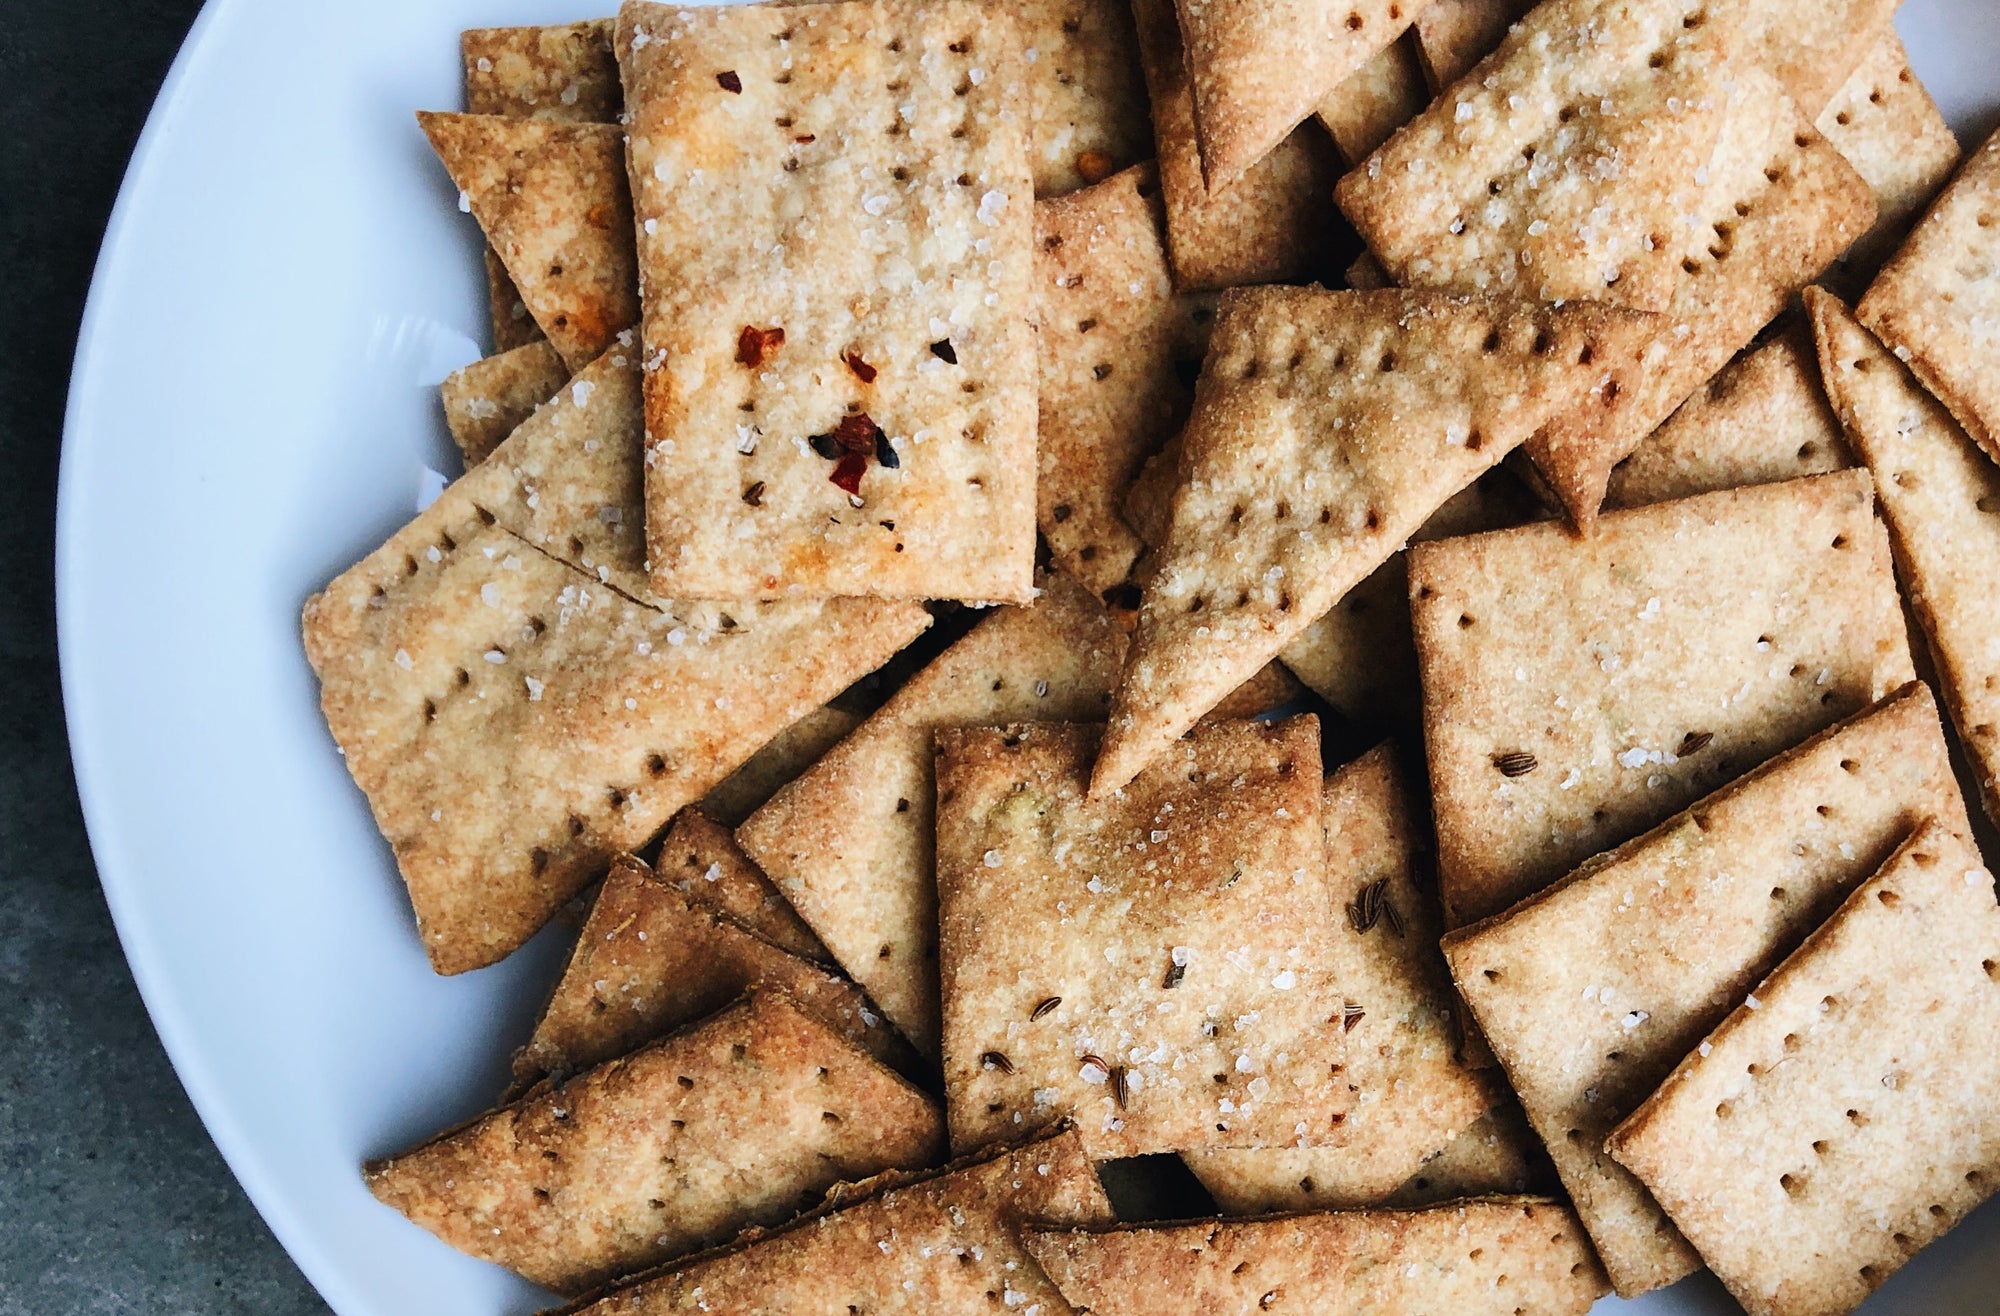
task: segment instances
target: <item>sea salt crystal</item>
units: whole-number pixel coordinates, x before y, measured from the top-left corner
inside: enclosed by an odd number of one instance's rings
[[[413,660],[405,649],[399,648],[395,651],[394,660],[397,666],[404,670],[411,670],[413,666]]]
[[[596,386],[592,382],[580,380],[573,383],[570,390],[573,404],[578,407],[586,406]]]
[[[1297,982],[1296,974],[1291,969],[1286,969],[1277,974],[1272,980],[1271,985],[1277,990],[1289,990],[1296,986]]]
[[[545,687],[543,682],[530,676],[524,678],[529,700],[538,702],[542,697]]]
[[[504,651],[493,649],[485,652],[482,656],[486,662],[497,665],[504,664],[507,660]]]
[[[989,868],[996,868],[1000,866],[1002,861],[1001,854],[996,850],[990,849],[984,853],[983,860],[985,866]]]
[[[984,224],[993,225],[999,222],[1000,215],[1008,200],[1006,194],[996,189],[987,191],[981,198],[976,214],[977,219]]]

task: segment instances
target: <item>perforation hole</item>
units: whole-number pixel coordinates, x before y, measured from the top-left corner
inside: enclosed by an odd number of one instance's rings
[[[1851,775],[1858,774],[1861,765],[1857,761],[1850,758],[1845,758],[1840,761],[1839,766],[1843,771]]]
[[[1772,900],[1781,902],[1787,898],[1787,891],[1785,887],[1780,886],[1771,888],[1770,897]]]
[[[1351,12],[1346,21],[1346,27],[1351,31],[1359,31],[1364,27],[1365,21],[1361,14],[1357,12]]]
[[[1458,619],[1458,626],[1462,629],[1469,629],[1476,624],[1473,618],[1469,615],[1462,613]]]
[[[1877,893],[1878,902],[1886,908],[1897,908],[1901,902],[1901,897],[1896,891],[1884,889]]]
[[[1797,1197],[1804,1191],[1804,1181],[1791,1174],[1787,1173],[1780,1176],[1779,1182],[1782,1189],[1790,1196]]]

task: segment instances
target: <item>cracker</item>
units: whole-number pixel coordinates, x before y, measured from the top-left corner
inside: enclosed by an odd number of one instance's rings
[[[488,284],[490,327],[494,354],[502,354],[531,343],[546,341],[546,337],[531,316],[501,257],[489,244],[483,250],[483,263]]]
[[[1092,184],[1151,155],[1150,126],[1130,7],[1124,0],[1029,0],[1009,7],[1024,47],[1035,52],[1025,71],[1032,121],[1032,174],[1035,196],[1050,198]]]
[[[1112,1223],[1112,1211],[1080,1140],[1071,1130],[1016,1147],[997,1149],[924,1177],[885,1175],[852,1191],[871,1195],[850,1206],[839,1189],[827,1199],[832,1207],[775,1233],[746,1235],[738,1244],[629,1285],[601,1299],[567,1308],[561,1316],[644,1316],[692,1310],[721,1310],[755,1316],[859,1311],[881,1316],[903,1313],[1068,1312],[1068,1307],[1019,1240],[1019,1223],[1030,1220],[1097,1226]]]
[[[1559,406],[1601,413],[1618,405],[1594,391],[1620,363],[1636,358],[1650,321],[1643,315],[1577,303],[1560,307],[1422,292],[1260,288],[1225,294],[1184,442],[1181,485],[1157,568],[1145,585],[1138,630],[1118,691],[1092,792],[1101,795],[1122,786],[1226,693],[1269,660],[1391,555],[1438,507],[1517,445]]]
[[[497,446],[572,377],[558,353],[544,340],[538,340],[472,363],[450,374],[439,387],[447,426],[469,469],[483,461]]]
[[[513,280],[527,309],[572,370],[579,369],[609,348],[618,332],[638,322],[639,306],[621,130],[615,125],[422,112],[417,117],[437,154]]]
[[[472,114],[544,119],[558,122],[617,123],[624,102],[612,45],[613,21],[601,19],[562,25],[470,29],[461,34],[467,109]]]
[[[1220,1146],[1313,1146],[1341,1141],[1349,1099],[1345,1083],[1328,1081],[1347,1061],[1340,1006],[1329,962],[1333,933],[1324,872],[1318,720],[1305,716],[1278,723],[1217,723],[1174,745],[1164,761],[1109,801],[1088,800],[1085,776],[1099,736],[1094,727],[1043,723],[937,732],[937,875],[945,1083],[953,1146],[968,1148],[1071,1114],[1093,1156],[1110,1157]]]
[[[1873,190],[1877,205],[1877,223],[1842,259],[1844,268],[1872,269],[1950,177],[1962,155],[1955,136],[1910,65],[1908,55],[1893,28],[1884,25],[1858,65],[1815,118],[1816,127],[1859,173]]]
[[[657,862],[659,880],[678,889],[700,904],[729,917],[761,938],[801,958],[831,964],[833,957],[777,889],[738,846],[730,830],[707,814],[705,806],[683,810],[675,819],[661,846]]]
[[[1246,284],[1293,280],[1312,275],[1331,255],[1337,227],[1329,197],[1340,167],[1334,146],[1317,124],[1303,124],[1245,173],[1239,184],[1211,193],[1204,181],[1196,134],[1194,105],[1173,0],[1132,0],[1140,53],[1150,98],[1171,261],[1181,291],[1213,290]]]
[[[1399,128],[1424,110],[1430,98],[1416,51],[1414,36],[1406,32],[1370,57],[1339,84],[1316,106],[1315,115],[1332,137],[1344,161],[1351,165],[1360,163]]]
[[[1306,689],[1281,663],[1273,662],[1260,669],[1222,700],[1203,721],[1210,722],[1260,717],[1306,695]]]
[[[1512,24],[1530,7],[1528,0],[1435,0],[1420,11],[1412,24],[1420,60],[1433,94],[1441,92],[1455,83],[1498,46]]]
[[[1375,258],[1365,251],[1349,265],[1345,273],[1345,282],[1347,287],[1354,290],[1368,291],[1388,288],[1396,286]]]
[[[1782,481],[1847,468],[1853,462],[1819,380],[1808,327],[1796,322],[1772,340],[1741,355],[1704,384],[1612,471],[1604,502],[1610,508],[1646,505],[1728,488]]]
[[[1901,0],[1741,0],[1745,40],[1744,53],[1771,72],[1809,120],[1819,114],[1885,31]]]
[[[864,720],[861,714],[830,703],[789,726],[704,797],[702,809],[716,820],[734,829],[752,815],[785,785],[799,777]]]
[[[2000,814],[2000,657],[1992,644],[1991,603],[2000,589],[2000,532],[1991,509],[2000,508],[2000,472],[1951,417],[1832,295],[1809,289],[1808,296],[1819,337],[1821,367],[1849,437],[1874,474],[1911,603],[1937,669],[1943,700],[1974,771],[1988,815]]]
[[[896,1167],[920,1167],[942,1152],[942,1123],[929,1099],[777,992],[761,992],[686,1031],[486,1115],[413,1150],[364,1168],[374,1195],[458,1249],[506,1267],[543,1286],[571,1293],[727,1238],[745,1226],[782,1220],[836,1182]]]
[[[1850,1311],[1914,1254],[1962,1220],[2000,1184],[2000,1132],[1991,1115],[2000,1101],[2000,1069],[1991,1042],[2000,1031],[2000,925],[1991,876],[1969,840],[1934,822],[1912,839],[1735,1010],[1609,1140],[1608,1149],[1651,1187],[1730,1291],[1755,1316]]]
[[[619,29],[645,297],[648,535],[654,590],[669,596],[734,598],[837,594],[1016,601],[1031,593],[1035,536],[1035,338],[1029,316],[1033,231],[1025,60],[1006,12],[960,1],[860,0],[835,6],[624,7]]]
[[[1463,1198],[1531,1192],[1546,1154],[1511,1093],[1420,1166],[1418,1172],[1379,1203],[1385,1206],[1414,1207]],[[1547,1176],[1553,1187],[1553,1173]]]
[[[1701,1264],[1637,1180],[1602,1153],[1603,1141],[1740,998],[1929,816],[1965,821],[1934,703],[1925,687],[1915,686],[1761,768],[1513,910],[1446,938],[1443,945],[1461,992],[1525,1106],[1620,1293],[1628,1297],[1672,1282]]]
[[[1682,277],[1680,261],[1700,198],[1702,177],[1727,115],[1731,23],[1702,9],[1705,0],[1653,0],[1609,6],[1601,0],[1549,0],[1528,13],[1481,66],[1481,77],[1462,79],[1340,182],[1336,199],[1377,258],[1398,282],[1552,299],[1583,298],[1650,310],[1666,310]]]
[[[1393,750],[1385,744],[1338,771],[1325,784],[1324,807],[1328,893],[1336,920],[1327,968],[1338,996],[1348,1057],[1344,1078],[1352,1096],[1340,1148],[1193,1152],[1184,1158],[1217,1202],[1230,1213],[1368,1206],[1393,1191],[1492,1105],[1492,1087],[1457,1062],[1453,996],[1449,977],[1436,945],[1441,930],[1433,878],[1424,868],[1419,823]]]
[[[1512,1198],[1457,1203],[1417,1211],[1373,1210],[1085,1230],[1030,1230],[1025,1244],[1074,1307],[1123,1316],[1178,1316],[1189,1311],[1243,1313],[1277,1310],[1405,1316],[1448,1311],[1456,1316],[1585,1313],[1605,1289],[1576,1220],[1560,1204],[1546,1199]]]
[[[1057,564],[1099,595],[1125,582],[1145,545],[1121,516],[1120,501],[1147,458],[1184,425],[1213,317],[1213,297],[1175,294],[1165,252],[1157,176],[1152,165],[1131,168],[1082,191],[1036,203],[1035,279],[1040,354],[1038,522]]]
[[[1918,223],[1905,244],[1890,258],[1856,310],[1860,319],[1940,399],[1989,456],[2000,461],[2000,384],[1991,368],[2000,309],[2000,281],[1993,276],[2000,259],[2000,136],[1996,134],[1967,159],[1959,174]]]
[[[1171,523],[1173,496],[1182,479],[1180,463],[1185,447],[1182,435],[1176,434],[1146,461],[1128,489],[1123,503],[1124,517],[1146,545],[1156,549],[1165,542]],[[1135,568],[1135,577],[1142,581],[1150,572],[1151,559],[1143,559]]]

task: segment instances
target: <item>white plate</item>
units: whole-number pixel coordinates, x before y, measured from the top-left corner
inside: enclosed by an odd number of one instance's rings
[[[393,863],[324,730],[297,633],[301,601],[410,517],[429,469],[454,470],[434,385],[478,352],[483,284],[474,233],[412,119],[412,110],[461,103],[455,37],[463,26],[562,21],[604,12],[612,0],[348,0],[335,4],[211,0],[175,64],[131,164],[99,263],[75,364],[62,465],[57,566],[63,682],[77,776],[101,879],[144,998],[181,1078],[225,1157],[292,1256],[341,1316],[518,1312],[538,1305],[530,1286],[450,1250],[369,1197],[355,1167],[480,1109],[493,1094],[565,947],[555,931],[495,968],[449,980],[429,973]],[[1910,0],[1899,21],[1919,71],[1968,141],[2000,115],[2000,8],[1990,0]],[[1868,1311],[1986,1312],[2000,1291],[2000,1212],[1990,1207],[1893,1279]],[[1732,1310],[1706,1277],[1629,1306],[1651,1313]]]

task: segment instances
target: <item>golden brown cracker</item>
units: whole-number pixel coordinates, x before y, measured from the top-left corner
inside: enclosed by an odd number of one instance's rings
[[[622,108],[622,92],[612,45],[614,23],[607,18],[560,25],[470,29],[461,35],[467,110],[472,114],[545,119],[564,122],[616,123]]]
[[[1315,109],[1316,116],[1332,137],[1345,163],[1359,164],[1402,126],[1423,110],[1430,98],[1412,34],[1407,32],[1378,51],[1331,90]]]
[[[1556,1185],[1552,1169],[1541,1171],[1547,1155],[1512,1093],[1504,1093],[1491,1109],[1420,1166],[1417,1173],[1379,1203],[1385,1206],[1418,1207],[1462,1198],[1522,1194],[1538,1189],[1537,1179],[1546,1177],[1550,1190]]]
[[[1413,30],[1425,75],[1434,95],[1455,83],[1498,46],[1512,24],[1531,6],[1526,0],[1432,0],[1414,19]]]
[[[1901,0],[1736,0],[1744,25],[1744,54],[1771,72],[1808,119],[1818,116],[1883,32],[1891,32],[1890,22]]]
[[[1877,203],[1877,223],[1842,258],[1842,269],[1867,275],[1951,176],[1962,155],[1956,137],[1910,65],[1908,55],[1893,28],[1884,25],[1858,65],[1818,114],[1814,125],[1869,184]]]
[[[450,374],[441,384],[440,393],[447,426],[469,469],[483,461],[498,445],[569,380],[572,374],[557,352],[543,339],[474,362]]]
[[[705,805],[681,811],[662,842],[656,866],[659,880],[689,895],[696,902],[728,916],[763,939],[799,957],[830,964],[833,957],[777,889],[736,843],[730,829],[709,815]]]
[[[1093,184],[1148,157],[1151,148],[1146,96],[1130,8],[1124,0],[1031,0],[1009,6],[1023,45],[1032,122],[1032,175],[1036,197],[1052,197]]]
[[[733,829],[752,815],[785,785],[799,777],[864,720],[859,713],[830,703],[790,725],[702,799],[703,810],[717,821]]]

